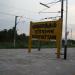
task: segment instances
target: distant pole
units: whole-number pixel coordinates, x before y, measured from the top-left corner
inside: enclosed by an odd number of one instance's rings
[[[72,28],[71,30],[71,41],[72,39]]]
[[[71,41],[72,39],[72,28],[71,30]],[[71,42],[71,47],[72,45],[72,40]]]
[[[14,47],[15,49],[16,41],[16,31],[17,19],[18,16],[15,16],[15,22],[14,33]]]
[[[66,0],[66,15],[65,28],[65,40],[64,53],[64,58],[66,61],[67,57],[67,20],[68,8],[68,0]]]

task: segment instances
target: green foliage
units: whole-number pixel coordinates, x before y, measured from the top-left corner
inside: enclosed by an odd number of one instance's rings
[[[0,31],[0,48],[14,48],[14,26],[13,28],[8,30],[4,29],[5,30]],[[26,36],[24,33],[19,35],[17,34],[17,30],[16,33],[16,43],[15,48],[28,48],[28,46],[29,36]],[[38,40],[32,40],[32,48],[40,48],[38,47],[45,48],[52,48],[56,47],[56,45],[55,41],[50,41],[46,42],[42,41],[41,42]],[[68,42],[67,46],[68,44],[68,47],[75,47],[75,40],[70,40],[69,38]],[[62,40],[62,47],[64,47],[64,40]]]
[[[0,31],[0,48],[14,48],[14,26],[13,28],[8,30],[4,29],[5,30]],[[18,35],[16,30],[16,44],[15,48],[26,48],[28,44],[28,36],[27,36],[24,34]]]

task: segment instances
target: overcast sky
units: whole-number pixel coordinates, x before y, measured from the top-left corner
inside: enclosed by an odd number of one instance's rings
[[[24,16],[19,18],[18,19],[19,23],[17,25],[17,31],[19,34],[22,33],[26,33],[28,36],[29,32],[29,23],[31,20],[34,21],[39,21],[44,18],[47,17],[60,16],[60,14],[56,14],[58,13],[54,14],[48,13],[43,13],[39,14],[38,12],[40,11],[47,12],[53,12],[60,11],[60,3],[54,4],[56,5],[50,5],[50,4],[48,5],[52,7],[48,9],[47,8],[39,4],[41,2],[46,4],[52,2],[57,1],[59,0],[0,0],[0,30],[7,29],[9,29],[13,27],[14,25],[15,20],[15,16]],[[75,38],[75,0],[68,0],[68,8],[69,6],[68,13],[68,31],[70,32],[68,38],[71,38],[71,28],[72,30],[72,38],[75,39],[74,36]],[[65,0],[64,2],[64,23],[65,21]],[[63,26],[63,31],[64,33],[64,28],[65,24]],[[64,34],[63,32],[63,36],[64,38]]]

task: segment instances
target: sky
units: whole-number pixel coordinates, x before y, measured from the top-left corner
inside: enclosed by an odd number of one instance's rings
[[[6,29],[10,29],[10,28],[14,27],[15,23],[15,16],[20,16],[22,17],[18,17],[17,22],[18,22],[17,27],[17,32],[18,34],[25,33],[26,35],[30,35],[29,34],[30,21],[34,21],[34,22],[38,21],[42,21],[43,19],[47,17],[51,17],[60,16],[60,13],[40,13],[39,15],[39,12],[55,12],[60,11],[61,6],[60,3],[54,4],[56,5],[52,4],[54,5],[49,4],[50,8],[47,8],[41,5],[40,6],[40,2],[47,4],[49,3],[59,1],[57,0],[0,0],[0,30]],[[68,38],[75,39],[75,0],[68,0],[68,32],[69,30]],[[65,2],[67,0],[64,0],[64,17],[63,32],[63,37],[64,39],[64,35],[65,29],[64,31],[65,27],[65,10],[66,12],[65,5],[66,7]]]

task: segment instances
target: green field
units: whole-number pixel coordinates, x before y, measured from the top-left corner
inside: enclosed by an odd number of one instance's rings
[[[2,49],[5,48],[3,49],[7,48],[8,49],[9,48],[28,48],[28,42],[26,41],[27,42],[22,41],[24,42],[16,42],[16,43],[15,47],[14,47],[14,43],[12,42],[0,42],[0,49]],[[45,42],[33,41],[32,44],[32,48],[40,48],[38,47],[43,48],[56,48],[56,43],[54,42]],[[69,43],[68,42],[67,47],[75,47],[75,44]],[[63,47],[64,47],[63,43],[62,46]]]

